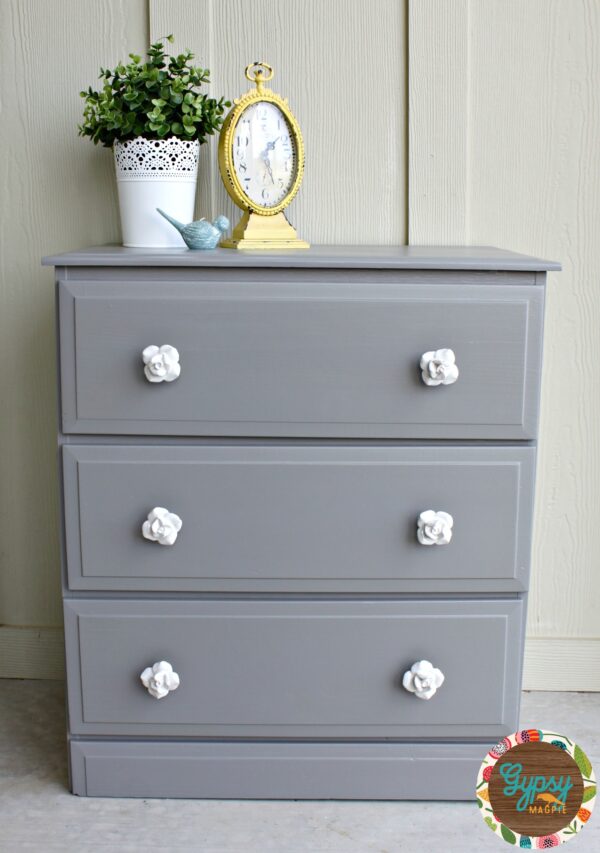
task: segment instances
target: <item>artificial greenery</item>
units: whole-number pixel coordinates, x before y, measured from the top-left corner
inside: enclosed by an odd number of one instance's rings
[[[100,68],[99,78],[105,81],[100,91],[94,91],[91,87],[79,94],[85,99],[83,122],[79,127],[79,135],[90,137],[95,144],[101,143],[110,148],[115,141],[124,141],[140,136],[150,139],[159,139],[170,136],[206,142],[206,137],[221,128],[225,108],[232,104],[222,98],[216,100],[199,91],[200,87],[211,79],[209,70],[190,64],[194,56],[189,50],[176,56],[166,56],[163,41],[173,42],[173,36],[169,35],[150,46],[146,61],[136,54],[129,54],[130,63],[119,63],[114,70]]]

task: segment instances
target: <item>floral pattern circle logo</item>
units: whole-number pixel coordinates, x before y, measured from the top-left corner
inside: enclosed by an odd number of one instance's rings
[[[590,819],[596,799],[596,781],[591,763],[582,748],[563,735],[536,729],[523,729],[508,737],[503,738],[488,751],[480,767],[476,785],[477,804],[484,820],[491,830],[507,843],[518,848],[540,850],[556,847],[576,835]]]

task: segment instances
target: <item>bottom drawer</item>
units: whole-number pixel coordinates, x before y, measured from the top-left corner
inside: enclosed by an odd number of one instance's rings
[[[349,799],[474,800],[477,773],[488,745],[469,743],[404,744],[398,743],[215,742],[181,741],[118,741],[117,740],[72,741],[70,745],[71,780],[73,793],[83,796],[245,799]]]
[[[382,601],[299,600],[293,601],[161,601],[67,600],[65,606],[70,724],[72,734],[157,735],[163,736],[305,738],[492,738],[515,730],[517,724],[522,650],[523,606],[522,600]],[[403,673],[424,658],[444,673],[445,681],[428,701],[403,688]],[[168,661],[181,680],[177,689],[160,699],[152,697],[140,681],[141,671],[159,661]]]

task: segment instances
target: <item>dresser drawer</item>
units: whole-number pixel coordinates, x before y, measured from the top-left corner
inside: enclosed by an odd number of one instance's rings
[[[478,285],[476,273],[465,273],[466,284],[418,284],[322,282],[86,282],[68,281],[60,283],[60,315],[62,423],[64,433],[145,434],[149,435],[446,438],[532,439],[536,432],[543,289],[532,285]],[[452,384],[426,385],[420,364],[423,354],[452,349],[460,373]],[[142,353],[149,347],[174,346],[180,361],[163,376],[150,373],[147,380]]]
[[[64,446],[63,455],[68,578],[70,589],[104,590],[372,592],[511,591],[527,588],[535,449],[531,447],[369,446],[284,446],[243,444],[235,446]],[[171,545],[143,537],[143,524],[156,506],[179,516],[183,524]],[[453,519],[450,542],[424,545],[418,539],[420,513],[429,510],[448,513]]]
[[[69,715],[73,734],[96,734],[233,737],[405,738],[461,736],[493,738],[515,730],[520,679],[520,645],[522,641],[522,602],[518,600],[422,601],[163,601],[67,600],[64,605],[69,679]],[[402,686],[403,674],[424,658],[445,674],[444,682],[429,700],[420,699]],[[181,681],[177,689],[160,699],[153,698],[140,682],[140,673],[160,660],[170,663]]]

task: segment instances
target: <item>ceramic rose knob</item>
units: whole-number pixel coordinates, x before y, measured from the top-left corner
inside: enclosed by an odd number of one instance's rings
[[[179,361],[179,352],[175,347],[168,345],[157,346],[152,345],[145,348],[142,353],[142,357],[144,365],[144,373],[147,380],[152,383],[167,382],[171,382],[178,378],[181,371],[181,367]]]
[[[180,683],[180,679],[178,674],[174,672],[171,664],[165,661],[155,662],[152,667],[148,667],[140,674],[140,680],[151,696],[157,699],[164,698],[170,692],[176,690]]]
[[[142,533],[144,537],[161,545],[166,545],[170,546],[175,543],[178,534],[182,527],[182,521],[180,517],[163,507],[156,507],[151,510],[142,526]]]
[[[436,693],[438,689],[443,683],[445,678],[443,673],[438,669],[434,667],[430,661],[423,660],[413,664],[410,670],[404,673],[402,683],[404,688],[415,695],[418,699],[428,700]]]
[[[441,511],[426,510],[420,513],[417,524],[417,536],[418,540],[421,545],[444,545],[449,543],[452,537],[453,517],[448,513]]]
[[[423,354],[420,361],[420,366],[422,373],[422,380],[427,386],[450,385],[457,381],[459,372],[453,350],[445,348],[434,351],[429,351]]]

